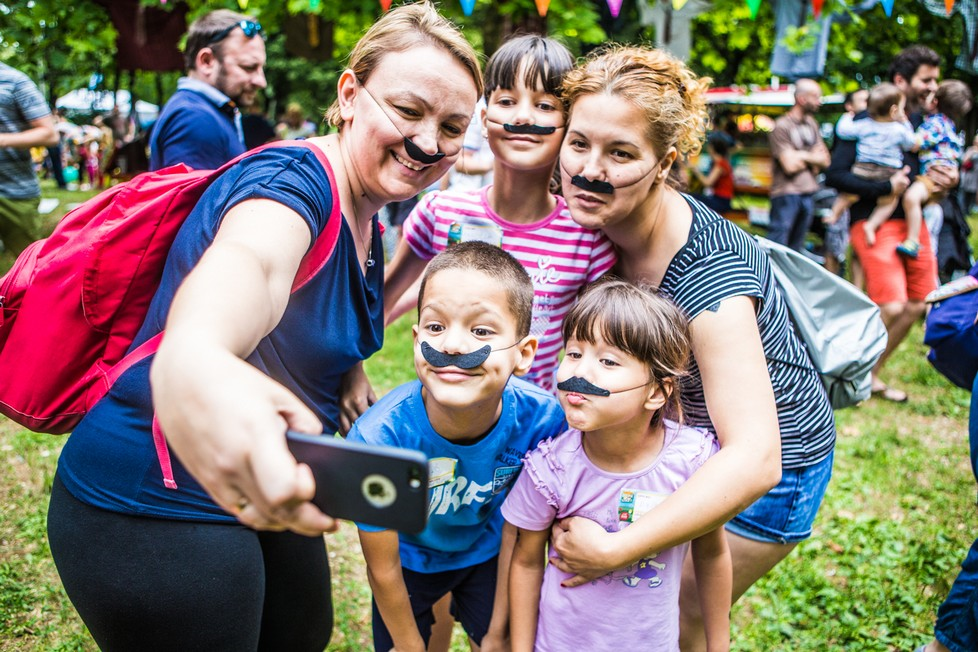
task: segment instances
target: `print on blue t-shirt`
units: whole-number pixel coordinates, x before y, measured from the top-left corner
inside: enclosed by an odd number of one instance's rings
[[[403,567],[418,572],[432,573],[469,567],[483,562],[498,554],[503,522],[500,508],[521,468],[524,455],[541,441],[566,431],[566,422],[561,407],[553,395],[522,379],[512,377],[503,392],[501,414],[494,427],[480,440],[472,444],[460,445],[441,437],[432,428],[424,406],[421,381],[407,383],[387,394],[356,421],[348,436],[349,440],[419,450],[429,458],[429,521],[424,531],[416,535],[400,534],[400,554]],[[364,531],[377,531],[383,529],[357,524]]]

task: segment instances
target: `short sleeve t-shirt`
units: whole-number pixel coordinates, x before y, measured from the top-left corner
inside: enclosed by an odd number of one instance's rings
[[[31,122],[50,115],[50,110],[43,96],[28,76],[5,64],[0,63],[0,133],[19,133],[31,128]],[[12,199],[32,199],[40,196],[40,188],[28,149],[0,148],[0,196]]]
[[[598,523],[609,533],[624,529],[677,490],[719,448],[715,436],[707,431],[681,426],[666,419],[663,449],[651,465],[634,473],[614,473],[597,467],[584,452],[581,432],[572,429],[553,440],[543,442],[526,456],[523,471],[501,509],[505,520],[520,528],[533,531],[547,531],[555,520],[580,515]],[[536,650],[545,651],[609,649],[611,640],[622,649],[679,652],[679,597],[683,562],[689,543],[663,551],[569,591],[559,584],[573,575],[547,564],[541,590]],[[630,613],[632,617],[608,617]]]
[[[281,321],[258,345],[247,361],[294,393],[323,422],[327,432],[335,431],[339,417],[338,399],[341,376],[351,367],[381,348],[383,333],[382,264],[367,269],[366,277],[361,272],[353,235],[343,220],[336,248],[327,263],[305,286],[292,294]],[[134,365],[114,385],[111,391],[88,413],[69,438],[59,462],[59,475],[71,493],[81,501],[111,511],[187,520],[237,522],[216,505],[174,456],[170,456],[178,489],[165,489],[150,430],[153,411],[149,382],[150,359]],[[151,302],[147,318],[134,341],[133,348],[162,330],[175,292],[212,241],[226,213],[238,203],[251,199],[270,199],[291,208],[305,220],[314,239],[324,230],[333,203],[328,176],[314,153],[304,147],[284,147],[265,150],[247,158],[221,176],[206,191],[179,232],[167,260],[159,290]],[[383,260],[379,235],[375,219],[373,259]]]
[[[802,121],[796,121],[792,115],[788,114],[776,119],[774,128],[769,137],[772,160],[772,175],[770,196],[777,196],[814,193],[820,187],[815,174],[809,166],[794,175],[788,175],[780,165],[778,158],[786,150],[797,150],[810,151],[825,147],[820,135],[818,125],[809,115]]]
[[[611,269],[616,259],[612,244],[601,232],[583,228],[573,221],[562,197],[557,196],[555,210],[544,219],[531,224],[518,224],[507,221],[492,210],[487,199],[490,186],[476,191],[462,192],[449,191],[428,193],[412,211],[402,228],[405,239],[417,256],[429,260],[453,243],[471,240],[480,240],[499,246],[515,257],[525,268],[533,281],[535,294],[532,314],[531,333],[539,338],[537,353],[526,379],[548,390],[554,388],[554,377],[562,344],[561,327],[564,317],[574,304],[581,289]]]
[[[503,521],[500,507],[522,467],[524,455],[541,441],[556,436],[566,428],[563,411],[553,395],[521,379],[511,378],[503,393],[501,414],[496,424],[483,438],[472,444],[460,445],[443,438],[432,428],[425,409],[420,380],[407,383],[387,394],[355,422],[347,439],[420,451],[429,458],[429,494],[428,525],[419,535],[400,534],[400,554],[403,567],[416,572],[432,573],[469,567],[483,562],[498,554]],[[357,524],[364,531],[377,531],[383,529]]]
[[[823,384],[811,361],[805,346],[795,333],[787,307],[778,289],[767,257],[757,246],[750,235],[685,194],[693,215],[690,239],[676,254],[665,272],[659,290],[683,309],[691,320],[706,310],[715,310],[721,301],[738,296],[752,297],[757,300],[757,324],[776,400],[782,444],[782,468],[798,468],[815,464],[828,456],[833,449],[836,437],[833,413]],[[695,359],[681,392],[684,422],[690,425],[712,429],[699,369]]]

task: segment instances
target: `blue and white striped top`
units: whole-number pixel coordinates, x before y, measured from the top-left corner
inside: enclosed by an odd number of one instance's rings
[[[820,462],[832,452],[836,438],[834,416],[826,392],[803,344],[796,334],[790,320],[788,309],[777,287],[768,259],[748,234],[689,196],[684,195],[693,213],[689,240],[676,254],[665,272],[659,290],[679,305],[692,320],[705,310],[716,309],[721,301],[738,295],[757,298],[757,323],[776,400],[782,443],[782,468],[800,468]],[[690,375],[682,387],[683,421],[688,425],[713,429],[707,408],[699,369],[694,360]]]

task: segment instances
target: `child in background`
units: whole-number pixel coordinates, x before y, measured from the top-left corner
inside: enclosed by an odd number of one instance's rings
[[[694,196],[707,206],[721,215],[730,211],[735,187],[733,169],[729,159],[729,151],[728,140],[714,133],[707,140],[707,150],[712,162],[709,174],[704,174],[697,166],[691,166],[687,168],[697,177],[704,187],[704,194]]]
[[[478,239],[501,247],[515,256],[531,275],[535,291],[531,333],[539,339],[538,355],[526,379],[551,390],[561,344],[560,323],[582,287],[608,271],[616,261],[612,246],[602,233],[583,228],[572,221],[564,200],[549,190],[565,128],[565,108],[560,96],[561,80],[575,64],[570,52],[556,40],[528,34],[506,41],[489,60],[485,73],[486,108],[482,120],[493,155],[493,185],[477,190],[461,192],[446,191],[427,194],[404,222],[402,241],[387,271],[384,290],[389,322],[414,305],[411,296],[397,302],[421,273],[428,260],[453,243]]]
[[[856,162],[852,169],[853,173],[861,177],[877,181],[888,180],[903,167],[903,151],[913,151],[916,143],[913,130],[905,114],[906,98],[896,86],[890,83],[881,83],[870,90],[867,105],[869,119],[854,120],[853,116],[846,114],[839,119],[836,129],[837,137],[856,141]],[[891,194],[879,198],[875,209],[862,225],[869,246],[875,244],[875,232],[893,213],[899,200],[899,195]],[[841,195],[833,208],[833,214],[847,209],[859,199],[854,195]],[[908,215],[907,222],[908,234],[918,234],[921,224],[920,218],[915,226]]]
[[[719,448],[716,438],[707,431],[685,427],[665,416],[680,418],[679,390],[691,356],[687,319],[673,303],[621,280],[607,279],[588,288],[564,320],[565,355],[558,369],[558,394],[571,429],[555,440],[545,442],[526,456],[524,470],[502,508],[506,521],[519,529],[509,579],[511,631],[514,652],[612,649],[679,652],[679,598],[683,563],[689,544],[678,545],[574,589],[561,588],[561,582],[572,576],[545,562],[553,522],[577,514],[596,521],[611,533],[628,526],[676,490]],[[732,587],[731,560],[721,527],[690,542],[710,652],[729,650],[729,615]]]
[[[919,248],[919,232],[923,217],[923,206],[934,200],[939,201],[942,197],[934,192],[938,189],[927,175],[928,170],[936,166],[959,166],[963,154],[964,142],[956,127],[971,110],[973,103],[971,91],[965,83],[958,80],[946,80],[939,85],[935,95],[936,111],[926,117],[916,132],[916,145],[919,149],[920,170],[917,177],[904,194],[902,202],[908,229],[907,239],[897,247],[897,252],[916,259]]]
[[[425,272],[419,294],[419,322],[414,328],[414,362],[419,379],[389,392],[354,423],[348,439],[420,450],[429,457],[429,519],[425,531],[415,536],[360,525],[360,538],[373,597],[374,650],[425,651],[433,622],[432,605],[451,591],[457,616],[471,640],[485,650],[506,649],[508,618],[506,582],[515,531],[504,527],[500,506],[520,471],[524,454],[543,440],[557,435],[567,427],[558,401],[549,393],[516,377],[531,368],[537,339],[529,333],[534,292],[532,282],[522,265],[502,249],[482,242],[465,242],[436,255]]]
[[[839,138],[838,131],[838,124],[842,122],[842,118],[846,118],[848,123],[856,116],[867,110],[869,91],[865,89],[860,89],[846,94],[843,105],[844,113],[836,123],[834,134],[834,138]],[[830,214],[823,219],[824,224],[834,224],[838,222],[854,202],[858,200],[858,196],[851,194],[840,194],[833,205]]]

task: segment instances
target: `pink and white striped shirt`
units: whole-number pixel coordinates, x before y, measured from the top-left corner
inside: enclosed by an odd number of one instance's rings
[[[490,186],[474,191],[443,191],[426,194],[412,211],[403,225],[403,235],[415,254],[424,259],[431,259],[451,243],[473,240],[481,240],[500,246],[523,264],[533,281],[535,293],[531,331],[540,340],[537,353],[526,379],[552,392],[555,373],[562,344],[561,325],[582,287],[600,277],[614,265],[616,258],[611,242],[601,232],[583,228],[572,220],[564,199],[558,195],[555,210],[544,219],[530,224],[517,224],[506,221],[491,209],[487,196]]]

